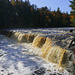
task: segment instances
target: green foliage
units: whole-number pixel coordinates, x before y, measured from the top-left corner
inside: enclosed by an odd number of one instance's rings
[[[66,13],[62,13],[60,10],[60,8],[57,9],[57,11],[49,11],[49,10],[46,6],[41,8],[37,8],[37,6],[33,4],[34,5],[30,5],[30,4],[29,0],[27,0],[24,2],[21,0],[21,2],[18,1],[20,0],[16,0],[13,5],[10,1],[11,0],[0,0],[0,28],[36,28],[41,27],[39,28],[44,27],[65,27],[65,26],[69,27],[70,25],[70,16],[67,12],[67,15]]]
[[[71,3],[70,7],[72,8],[71,14],[73,17],[71,19],[71,23],[72,21],[71,26],[74,26],[75,28],[75,0],[72,1],[70,1]]]

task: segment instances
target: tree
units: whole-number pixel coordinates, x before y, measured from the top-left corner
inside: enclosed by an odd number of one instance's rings
[[[71,24],[70,19],[70,14],[69,16],[68,12],[62,14],[63,20],[62,21],[62,25],[66,27],[70,27],[70,22]]]
[[[72,17],[71,18],[71,23],[72,21],[71,25],[75,27],[75,0],[69,2],[71,2],[70,8],[71,6],[72,10],[71,13],[70,13]]]
[[[57,10],[58,11],[49,11],[49,10],[46,6],[41,8],[37,8],[37,6],[33,4],[32,6],[29,1],[30,0],[0,0],[0,28],[26,28],[24,27],[28,28],[26,27],[31,28],[35,27],[34,28],[40,27],[44,28],[42,27],[58,27],[65,26],[63,27],[68,26],[70,26],[70,17],[74,18],[74,13],[71,17],[68,13],[62,13],[59,7]]]
[[[63,17],[62,19],[62,14],[59,7],[58,7],[56,12],[55,13],[55,22],[56,26],[61,27],[62,25],[62,21]]]

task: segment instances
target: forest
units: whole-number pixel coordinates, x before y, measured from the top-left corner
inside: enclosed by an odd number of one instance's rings
[[[39,8],[35,5],[33,4],[31,5],[29,1],[30,0],[21,1],[23,0],[15,0],[17,1],[13,0],[0,0],[0,28],[41,28],[56,27],[71,27],[71,20],[70,22],[71,18],[69,13],[68,15],[68,12],[64,13],[65,12],[61,12],[60,8],[58,6],[57,11],[53,10],[55,11],[51,11],[51,10],[47,8],[47,6]]]

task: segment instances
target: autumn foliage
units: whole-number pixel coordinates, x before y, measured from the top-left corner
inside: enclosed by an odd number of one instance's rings
[[[32,6],[29,1],[30,0],[21,1],[23,0],[14,0],[16,1],[12,0],[11,1],[9,0],[0,0],[0,28],[36,28],[41,27],[39,28],[47,27],[45,28],[50,27],[69,27],[71,22],[70,23],[70,18],[71,18],[69,14],[67,13],[62,13],[60,10],[60,8],[57,8],[57,11],[53,11],[49,10],[46,6],[41,8],[37,8],[37,6],[33,4]]]

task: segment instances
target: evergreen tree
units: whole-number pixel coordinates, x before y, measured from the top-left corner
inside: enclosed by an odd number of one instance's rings
[[[42,27],[60,27],[65,26],[63,27],[68,26],[70,26],[70,15],[67,13],[62,13],[59,7],[57,10],[58,11],[49,11],[49,10],[46,6],[41,8],[37,8],[37,6],[33,4],[32,6],[29,1],[30,0],[24,0],[26,1],[20,0],[0,0],[0,28],[28,28],[26,27],[30,28],[34,28],[32,27],[36,28],[40,27],[44,28]],[[74,13],[72,17],[74,17],[75,14]]]
[[[62,14],[59,7],[58,6],[57,11],[55,14],[55,19],[56,27],[61,27],[62,25]]]
[[[71,20],[72,24],[71,25],[75,27],[75,0],[69,2],[71,2],[70,8],[71,7],[72,8],[71,15],[72,16]]]

